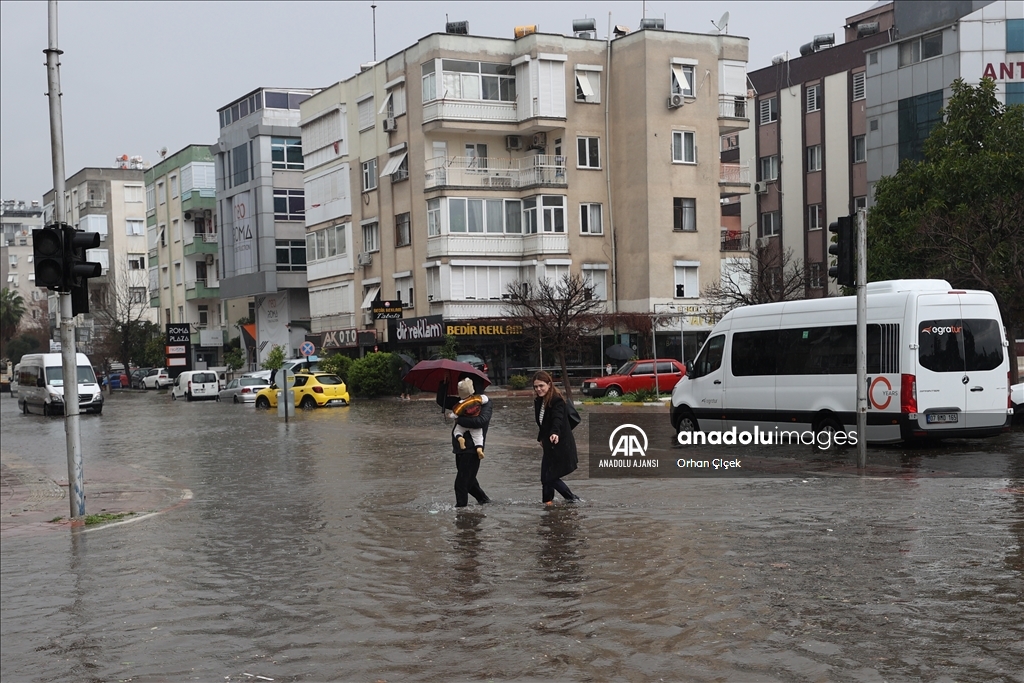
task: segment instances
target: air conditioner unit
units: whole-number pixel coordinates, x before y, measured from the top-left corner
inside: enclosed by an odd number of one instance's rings
[[[369,252],[360,252],[357,257],[357,261],[358,265],[363,266],[368,266],[372,264],[372,254]]]
[[[759,248],[764,248],[768,247],[769,243],[769,237],[760,237],[756,239],[756,246]]]
[[[767,191],[767,182],[763,181],[755,182],[754,186],[754,190],[756,194],[765,194]]]
[[[676,93],[670,96],[667,101],[667,108],[672,109],[679,108],[685,104],[684,95]]]
[[[383,128],[384,132],[397,132],[397,120],[393,117],[388,117],[384,119]]]
[[[215,262],[215,256],[212,254],[207,254],[205,258],[206,265],[209,266],[213,266]]]
[[[363,311],[363,325],[373,325],[375,322],[375,318],[373,312],[369,310]]]
[[[531,149],[537,149],[542,150],[546,148],[546,133],[538,133],[533,135]]]
[[[522,140],[521,136],[517,135],[510,135],[506,137],[506,149],[509,151],[522,149]]]
[[[192,220],[193,218],[193,213],[187,210],[184,214],[184,219],[187,220]]]

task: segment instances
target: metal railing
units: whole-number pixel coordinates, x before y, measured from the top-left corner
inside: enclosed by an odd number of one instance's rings
[[[750,179],[749,166],[745,164],[722,163],[720,171],[720,182],[734,184],[750,184]]]
[[[719,118],[730,118],[747,119],[747,102],[745,96],[719,95]]]
[[[536,155],[517,159],[486,157],[439,157],[426,161],[425,188],[450,186],[461,187],[518,188],[538,185],[567,185],[565,156]]]
[[[750,246],[749,241],[750,235],[748,232],[727,230],[721,230],[721,251],[739,252],[740,251],[749,251]]]

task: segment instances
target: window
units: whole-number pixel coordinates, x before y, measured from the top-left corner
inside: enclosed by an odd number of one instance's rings
[[[1005,103],[1007,106],[1024,104],[1024,82],[1007,82],[1005,85]]]
[[[304,221],[304,190],[298,189],[278,189],[273,189],[274,215],[275,220],[287,220]]]
[[[879,120],[877,118],[869,120],[869,129],[871,132],[875,132],[879,130]]]
[[[699,298],[699,289],[698,264],[680,264],[678,261],[674,268],[675,285],[674,294],[674,298]]]
[[[436,86],[435,63],[433,59],[421,65],[422,77],[422,101],[425,102],[433,101],[436,97]]]
[[[898,121],[899,161],[910,159],[920,161],[924,160],[924,143],[934,127],[941,121],[942,95],[942,90],[938,90],[921,95],[898,100]]]
[[[306,263],[306,240],[295,240],[279,239],[275,241],[276,251],[276,271],[291,271],[304,272],[307,270]]]
[[[129,269],[134,270],[145,270],[146,268],[145,261],[147,257],[143,254],[135,254],[129,253],[127,257]]]
[[[174,175],[169,178],[170,182],[171,192],[171,197],[176,199],[179,195],[179,189],[178,176]]]
[[[204,327],[209,324],[209,309],[208,305],[203,304],[199,304],[197,308],[198,308],[198,324]]]
[[[409,246],[411,242],[411,232],[410,228],[411,214],[407,212],[395,216],[395,247]]]
[[[249,161],[248,148],[247,144],[243,144],[234,148],[231,152],[231,156],[233,173],[232,186],[237,186],[248,182],[249,178]]]
[[[778,117],[778,99],[775,97],[760,100],[759,105],[759,123],[762,125],[777,121]]]
[[[822,155],[821,153],[821,145],[815,145],[807,147],[807,172],[815,172],[821,170]]]
[[[174,262],[174,280],[175,284],[182,284],[183,280],[181,262]]]
[[[871,65],[878,65],[878,51],[873,51],[868,54],[868,63]]]
[[[180,221],[177,219],[172,219],[172,228],[171,232],[173,242],[178,242],[182,241],[182,234]]]
[[[852,97],[853,101],[863,100],[866,99],[866,73],[864,72],[854,73],[852,77]]]
[[[942,34],[940,30],[902,43],[899,47],[899,66],[901,67],[913,64],[942,54]]]
[[[396,296],[402,301],[405,308],[414,308],[414,280],[412,274],[407,276],[395,278],[395,286]]]
[[[301,138],[297,138],[271,137],[271,149],[272,169],[299,170],[304,170]]]
[[[695,131],[673,131],[672,136],[672,159],[674,163],[696,163],[695,135]]]
[[[821,109],[820,100],[820,85],[815,85],[813,86],[809,86],[806,90],[806,111],[808,113],[817,111]]]
[[[124,185],[124,199],[126,203],[141,203],[143,200],[143,186],[139,185]]]
[[[541,208],[543,215],[543,232],[565,233],[565,210],[564,206],[565,196],[542,196]]]
[[[439,96],[448,99],[477,100],[512,102],[516,100],[515,68],[508,64],[442,59],[442,91]]]
[[[817,262],[809,264],[808,279],[810,288],[815,289],[820,289],[823,287],[823,283],[821,275],[822,270],[821,263]]]
[[[130,236],[139,235],[145,235],[144,221],[141,219],[126,219],[126,235]]]
[[[696,231],[695,198],[677,198],[673,198],[673,230],[691,232]]]
[[[370,96],[358,103],[358,130],[363,131],[374,127],[375,123],[374,98]]]
[[[999,367],[1003,359],[1003,338],[998,321],[989,319],[943,319],[921,321],[919,329],[919,359],[922,366],[934,372],[961,374],[965,372],[992,370]],[[943,328],[954,331],[946,334],[931,334],[932,328]]]
[[[399,156],[400,160],[397,164],[392,174],[390,174],[391,182],[395,183],[407,180],[409,177],[408,155],[404,153]]]
[[[866,140],[864,135],[862,135],[853,137],[852,156],[853,163],[866,162]]]
[[[145,188],[146,198],[146,207],[148,212],[155,210],[155,185],[149,185]]]
[[[778,155],[763,157],[759,160],[759,176],[761,181],[773,181],[777,179],[778,175]]]
[[[691,65],[683,65],[673,64],[671,67],[671,86],[670,94],[678,94],[690,97],[694,97],[694,67]]]
[[[130,303],[135,304],[148,303],[148,290],[144,287],[130,287],[129,290]]]
[[[602,205],[599,203],[582,203],[580,206],[580,230],[582,234],[599,235],[603,234],[602,213]]]
[[[306,257],[307,263],[345,255],[347,253],[345,233],[346,224],[324,228],[313,232],[307,233],[306,238]]]
[[[166,233],[166,225],[161,225],[159,229],[159,238],[160,246],[165,247],[167,246]]]
[[[1006,52],[1024,52],[1024,19],[1006,19]]]
[[[379,223],[375,221],[362,225],[363,247],[363,252],[378,252],[380,247],[379,234]]]
[[[577,167],[581,168],[589,168],[598,169],[601,167],[600,163],[599,138],[595,137],[577,137],[578,153]]]
[[[522,234],[522,204],[521,200],[509,199],[504,201],[505,209],[505,232],[511,234]]]
[[[394,118],[406,114],[405,89],[403,84],[399,84],[391,88],[387,93],[385,100],[377,113],[387,118]]]
[[[473,198],[449,198],[449,232],[490,233],[502,233],[505,229],[504,225],[506,214],[510,212],[503,205],[503,199],[488,200]],[[509,203],[519,204],[518,200],[509,200]],[[514,230],[517,226],[511,226]]]
[[[760,236],[765,237],[777,235],[781,232],[781,223],[779,211],[774,211],[761,214],[760,230],[761,232]]]
[[[427,201],[427,231],[428,237],[439,236],[441,233],[441,209],[440,204],[441,200],[439,199],[431,199]]]
[[[467,159],[467,168],[474,172],[486,171],[488,164],[488,152],[487,145],[482,143],[467,143],[465,146],[465,155]]]
[[[362,181],[363,193],[377,189],[377,164],[376,157],[372,159],[362,163]]]
[[[808,230],[815,230],[823,228],[823,215],[822,206],[819,204],[814,204],[807,207],[808,218],[807,227]]]
[[[576,90],[575,101],[589,103],[600,103],[600,71],[596,70],[581,70],[579,69],[575,71],[575,86]]]
[[[861,209],[866,209],[866,196],[860,196],[858,197],[854,197],[853,204],[855,212]]]
[[[157,183],[157,191],[160,205],[166,204],[167,198],[165,185],[162,181]]]
[[[588,299],[603,301],[607,301],[607,275],[608,271],[606,267],[584,264],[582,274],[588,290],[585,295]]]

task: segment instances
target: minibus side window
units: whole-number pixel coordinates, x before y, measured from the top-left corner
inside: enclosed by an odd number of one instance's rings
[[[764,376],[776,374],[776,354],[778,346],[778,332],[774,330],[737,333],[733,335],[732,351],[731,355],[732,371],[733,376]]]
[[[725,341],[725,335],[716,335],[707,342],[699,354],[694,364],[694,370],[692,379],[698,378],[709,374],[719,369],[722,363]]]

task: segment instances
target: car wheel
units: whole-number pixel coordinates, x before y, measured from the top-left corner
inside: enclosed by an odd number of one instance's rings
[[[261,396],[256,399],[255,405],[256,409],[265,410],[269,410],[271,406],[268,398]]]
[[[317,407],[317,403],[315,399],[311,396],[305,396],[300,403],[300,407],[306,410],[310,410]]]
[[[835,446],[833,436],[837,433],[843,431],[843,426],[834,417],[828,416],[820,420],[814,430],[816,435],[822,432],[828,433],[828,447],[831,448]],[[816,447],[819,447],[816,443]]]
[[[43,416],[49,416],[50,413],[48,405],[44,400],[42,412]]]
[[[233,396],[233,403],[236,404],[239,402],[238,399],[237,395],[235,396]]]
[[[102,414],[102,407],[99,407],[93,411],[94,413],[94,414],[98,415]]]
[[[195,399],[194,398],[190,392],[186,392],[186,401],[189,402],[193,401]]]
[[[622,391],[620,387],[616,386],[612,386],[608,388],[608,389],[605,395],[608,397],[614,398],[622,396]]]
[[[690,410],[685,409],[681,416],[677,426],[677,434],[683,432],[695,432],[700,431],[698,421]]]

